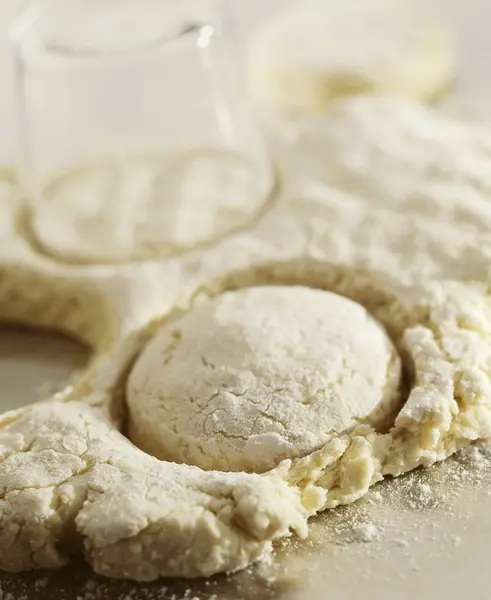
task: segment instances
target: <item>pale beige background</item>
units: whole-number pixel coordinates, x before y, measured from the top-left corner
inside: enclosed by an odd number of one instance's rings
[[[491,18],[491,0],[434,0],[435,4],[441,6],[452,22],[458,42],[460,53],[459,79],[464,86],[491,93],[491,37],[489,33]],[[17,145],[15,137],[15,113],[13,105],[13,92],[11,62],[5,37],[6,32],[12,19],[28,1],[26,0],[0,0],[0,163],[13,162]],[[246,29],[250,28],[258,18],[269,11],[271,6],[277,5],[282,0],[229,0],[231,9],[242,15],[242,21]]]
[[[256,570],[230,578],[214,580],[207,585],[201,583],[181,584],[171,582],[145,587],[100,581],[96,582],[97,596],[86,596],[86,571],[53,575],[44,580],[25,576],[0,576],[0,590],[9,598],[99,598],[123,599],[179,598],[258,600],[275,596],[290,600],[435,600],[488,600],[491,596],[491,476],[486,470],[477,483],[459,481],[449,464],[434,470],[430,480],[432,497],[444,496],[448,489],[459,488],[444,507],[408,508],[394,507],[384,500],[361,508],[362,519],[375,525],[380,539],[367,543],[344,543],[351,530],[352,511],[335,511],[314,521],[312,531],[317,540],[313,548],[306,544],[297,545],[270,569]],[[70,342],[47,334],[22,332],[0,327],[0,410],[36,399],[43,380],[65,379],[73,368],[83,366],[87,353]],[[453,23],[461,51],[460,80],[464,87],[491,93],[491,37],[488,32],[491,21],[491,0],[440,0]],[[0,45],[0,162],[13,162],[15,141],[8,54],[5,45]],[[22,4],[24,0],[0,0],[0,37],[4,32],[11,17]],[[396,481],[379,487],[387,499],[392,489],[403,484]],[[251,12],[251,0],[230,0],[243,3],[245,11]],[[444,470],[450,470],[443,489],[440,481]]]

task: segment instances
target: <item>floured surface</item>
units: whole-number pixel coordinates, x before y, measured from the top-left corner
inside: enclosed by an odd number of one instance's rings
[[[49,332],[32,331],[25,329],[2,325],[0,329],[0,385],[3,391],[0,400],[0,412],[14,409],[41,399],[62,389],[73,382],[87,364],[89,355],[88,349],[65,337]]]
[[[486,558],[489,548],[491,533],[491,519],[489,515],[491,489],[490,448],[485,446],[480,450],[466,451],[434,469],[414,473],[401,479],[387,482],[376,487],[360,503],[326,514],[314,525],[309,552],[314,551],[317,555],[313,566],[306,569],[311,586],[308,591],[291,594],[294,599],[306,598],[309,592],[313,598],[322,598],[326,583],[326,572],[333,595],[357,599],[361,587],[369,600],[396,597],[405,600],[416,596],[426,600],[439,595],[453,599],[467,595],[476,600],[484,600],[489,597],[489,576],[486,570]],[[376,532],[369,540],[360,535],[360,531]]]

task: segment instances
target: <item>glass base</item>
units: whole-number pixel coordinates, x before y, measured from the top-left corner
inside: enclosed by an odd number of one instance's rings
[[[43,188],[45,192],[35,201],[31,215],[31,232],[38,246],[46,253],[66,262],[85,263],[115,262],[175,255],[217,239],[245,226],[263,210],[272,192],[273,178],[270,169],[266,172],[236,153],[224,150],[201,149],[170,156],[154,154],[118,156],[108,156],[77,167],[53,178]]]

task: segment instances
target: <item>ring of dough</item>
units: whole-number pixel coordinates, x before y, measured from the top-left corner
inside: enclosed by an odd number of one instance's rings
[[[26,229],[38,251],[64,262],[78,264],[116,263],[178,255],[196,248],[202,247],[246,226],[250,226],[269,206],[275,195],[275,175],[271,164],[242,159],[238,154],[207,150],[172,156],[146,155],[105,157],[64,173],[46,182],[43,193],[33,209],[26,212]]]
[[[79,383],[54,397],[0,416],[0,569],[17,570],[64,565],[72,551],[82,551],[97,573],[146,581],[162,576],[195,577],[242,568],[271,551],[272,542],[293,532],[306,536],[308,518],[318,511],[357,499],[385,475],[398,475],[421,465],[432,465],[477,439],[491,437],[491,393],[488,369],[491,352],[491,311],[487,281],[491,250],[490,235],[461,230],[458,225],[416,216],[409,223],[405,215],[379,208],[334,190],[299,198],[283,198],[252,230],[227,237],[210,248],[175,259],[112,266],[69,266],[37,253],[18,229],[16,192],[5,177],[0,212],[0,316],[8,321],[59,328],[91,343],[95,357]],[[343,306],[374,319],[379,341],[387,331],[404,363],[407,388],[402,407],[388,430],[377,431],[369,422],[347,427],[312,452],[306,446],[265,473],[213,471],[157,459],[136,447],[120,431],[125,420],[125,385],[135,359],[142,352],[130,379],[142,368],[150,339],[175,323],[228,298],[227,292],[271,285],[295,286],[332,292]],[[340,295],[355,303],[345,305]]]

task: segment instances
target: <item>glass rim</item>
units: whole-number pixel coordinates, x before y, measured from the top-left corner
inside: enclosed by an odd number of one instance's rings
[[[143,38],[117,43],[112,46],[105,46],[95,43],[85,43],[82,36],[82,43],[74,43],[69,40],[58,42],[56,36],[50,41],[50,34],[36,32],[36,28],[45,19],[43,4],[38,2],[27,7],[15,19],[8,32],[8,41],[19,50],[27,46],[34,50],[39,49],[44,53],[62,59],[72,60],[80,59],[87,60],[128,58],[136,54],[152,52],[186,39],[195,39],[198,46],[206,47],[213,36],[220,31],[222,21],[220,13],[209,13],[206,18],[198,13],[195,18],[181,16],[180,23],[171,28],[167,25],[162,25],[161,29]],[[207,0],[201,7],[214,5],[221,6],[223,0]],[[108,33],[111,23],[108,23],[104,33]],[[139,0],[135,0],[135,6],[139,5]],[[169,6],[164,0],[163,7]],[[189,0],[190,4],[197,0]]]

